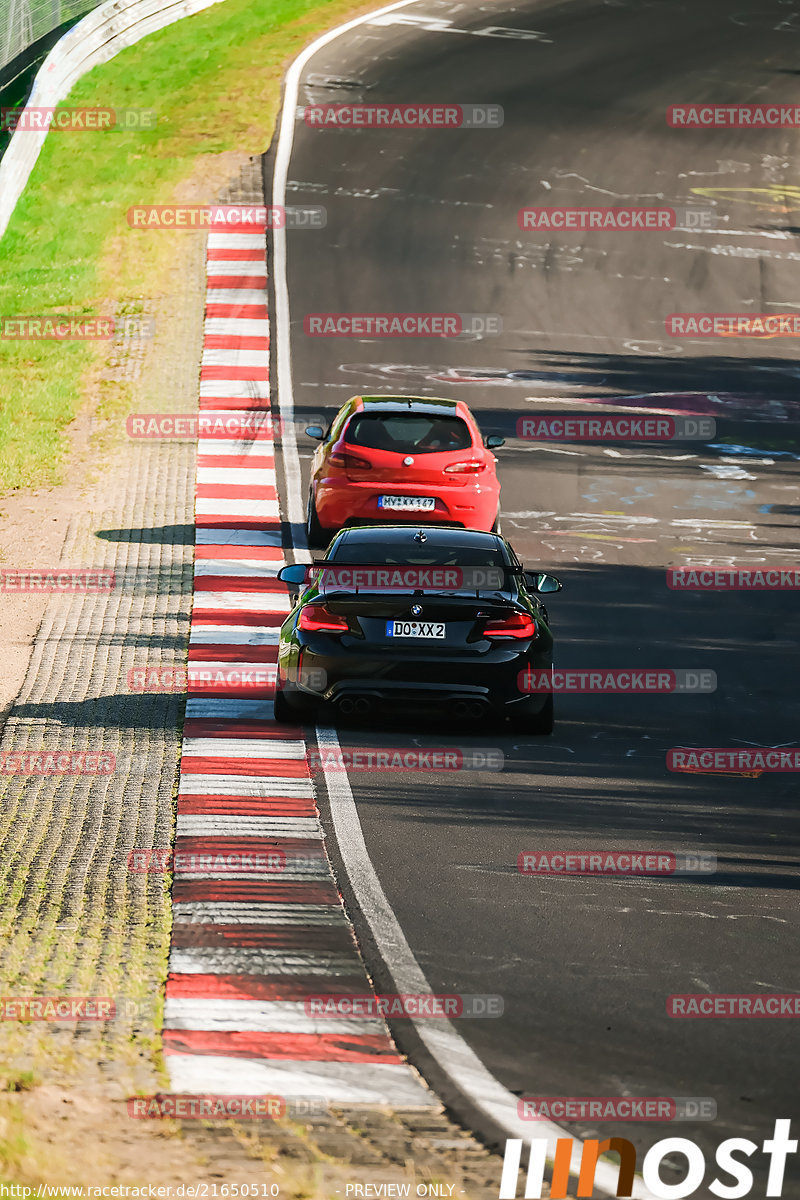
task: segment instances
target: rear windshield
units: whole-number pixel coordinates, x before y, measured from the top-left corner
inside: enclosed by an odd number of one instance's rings
[[[405,454],[409,453],[420,454],[463,450],[471,447],[472,441],[469,428],[463,420],[457,417],[417,414],[411,413],[356,414],[349,423],[345,432],[345,442],[357,446]]]
[[[357,543],[343,541],[332,552],[326,561],[335,562],[339,565],[392,565],[478,567],[504,567],[508,565],[504,556],[499,549],[494,547],[478,548],[472,546],[456,545],[452,546],[440,545],[433,547],[422,545],[395,547],[382,543],[366,542]]]

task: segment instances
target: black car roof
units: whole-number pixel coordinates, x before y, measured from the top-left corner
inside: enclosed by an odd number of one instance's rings
[[[503,537],[492,533],[449,526],[404,523],[406,524],[346,527],[339,536],[337,544],[341,545],[345,543],[387,545],[400,546],[414,541],[415,535],[423,530],[430,545],[462,546],[466,549],[505,549],[505,543]]]

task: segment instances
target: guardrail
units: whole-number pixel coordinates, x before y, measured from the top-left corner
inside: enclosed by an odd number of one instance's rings
[[[64,100],[76,82],[89,70],[110,60],[119,52],[159,29],[222,1],[220,0],[111,0],[94,10],[63,36],[47,57],[38,72],[26,108],[51,108]],[[4,234],[14,210],[35,165],[47,134],[46,130],[16,130],[0,163],[0,238]]]

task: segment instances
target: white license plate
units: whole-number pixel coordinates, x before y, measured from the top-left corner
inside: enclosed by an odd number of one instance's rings
[[[445,639],[445,622],[429,622],[390,620],[386,624],[386,632],[388,637],[398,637],[428,639]]]
[[[435,506],[435,498],[431,497],[405,496],[397,496],[386,495],[378,497],[378,508],[397,510],[432,510]]]

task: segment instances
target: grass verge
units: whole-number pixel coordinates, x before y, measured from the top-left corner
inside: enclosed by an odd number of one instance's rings
[[[318,32],[376,4],[354,7],[353,0],[226,0],[150,36],[84,77],[68,96],[69,105],[154,109],[158,117],[155,129],[138,132],[97,131],[50,133],[0,247],[0,318],[65,314],[79,318],[145,311],[148,300],[165,296],[177,238],[201,236],[191,232],[130,230],[125,213],[135,203],[208,202],[228,180],[233,157],[259,154],[268,148],[278,109],[284,65]],[[4,491],[62,483],[69,446],[66,431],[81,409],[105,415],[126,410],[127,385],[101,378],[100,365],[108,355],[107,342],[4,340],[0,371],[0,489]]]

